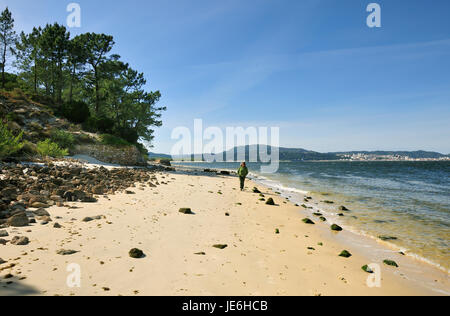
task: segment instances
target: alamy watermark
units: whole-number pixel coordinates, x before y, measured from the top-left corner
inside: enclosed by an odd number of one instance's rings
[[[380,288],[381,286],[381,269],[380,265],[375,263],[372,263],[367,266],[367,270],[370,274],[371,273],[368,277],[366,281],[366,285],[370,288]]]
[[[70,13],[67,17],[66,23],[69,28],[80,28],[81,26],[81,6],[77,3],[71,3],[67,5],[67,7],[66,11]]]
[[[71,273],[67,276],[66,283],[67,287],[72,288],[80,288],[81,286],[81,269],[80,265],[75,263],[70,263],[67,267],[66,271]]]
[[[381,26],[381,6],[377,3],[370,3],[367,7],[366,11],[370,13],[366,21],[368,27],[371,28],[375,28],[373,27],[380,28]]]
[[[177,140],[176,144],[172,147],[171,154],[174,160],[205,162],[258,162],[262,163],[261,170],[262,173],[277,173],[279,166],[279,140],[280,136],[279,127],[227,127],[224,129],[217,127],[210,127],[204,128],[203,120],[195,118],[194,123],[193,134],[190,128],[186,127],[178,127],[173,130],[171,135],[172,139]]]

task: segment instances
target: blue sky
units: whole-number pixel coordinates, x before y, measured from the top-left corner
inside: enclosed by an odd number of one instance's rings
[[[157,131],[153,151],[169,153],[174,141],[170,138],[173,128],[180,126],[193,127],[194,118],[202,118],[205,126],[279,126],[282,147],[299,147],[320,151],[363,150],[410,150],[423,149],[450,153],[450,18],[450,0],[399,0],[391,1],[337,0],[247,0],[243,1],[189,0],[132,0],[124,1],[82,0],[74,1],[52,0],[0,0],[1,8],[9,6],[16,20],[17,30],[29,31],[33,26],[57,21],[64,24],[67,16],[66,7],[70,2],[80,3],[82,10],[82,28],[70,30],[74,34],[85,32],[101,32],[113,35],[117,44],[113,53],[118,53],[135,68],[146,74],[149,89],[162,91],[161,105],[169,107],[163,117],[164,126]],[[382,28],[368,28],[366,24],[366,7],[371,2],[380,3],[382,11]]]

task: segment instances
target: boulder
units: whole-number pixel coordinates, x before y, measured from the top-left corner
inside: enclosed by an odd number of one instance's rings
[[[194,214],[190,208],[181,208],[180,207],[179,212],[183,214],[190,215]]]
[[[397,263],[395,261],[389,260],[387,260],[387,259],[383,261],[383,263],[389,266],[395,267],[397,268],[399,267]]]
[[[228,247],[228,245],[224,244],[217,244],[212,246],[215,248],[220,249],[222,250]]]
[[[352,256],[352,254],[346,250],[344,250],[338,255],[341,257],[348,258]]]
[[[144,257],[145,255],[142,250],[135,248],[134,248],[129,251],[129,256],[132,258],[139,259]]]
[[[36,216],[50,216],[50,215],[44,208],[39,208],[38,210],[31,212]]]
[[[331,230],[336,231],[340,231],[344,230],[339,226],[340,225],[335,224],[331,225]]]
[[[8,237],[9,235],[7,231],[5,230],[0,230],[0,237]]]
[[[306,218],[302,220],[304,222],[302,223],[314,225],[315,223],[311,220],[308,218]]]
[[[74,254],[78,252],[78,251],[73,250],[69,250],[61,249],[56,252],[59,255],[65,256]]]
[[[10,243],[13,245],[20,245],[18,246],[28,245],[29,243],[29,239],[27,237],[23,236],[19,237],[20,236],[14,236]]]
[[[7,225],[14,227],[24,227],[29,225],[29,220],[25,213],[21,213],[10,217],[7,221]]]

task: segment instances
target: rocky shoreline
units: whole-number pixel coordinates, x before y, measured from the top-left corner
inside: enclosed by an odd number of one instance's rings
[[[80,164],[62,165],[51,163],[41,165],[35,164],[4,163],[0,165],[1,169],[0,176],[0,229],[11,227],[24,227],[38,222],[45,225],[53,220],[45,209],[53,206],[62,207],[71,207],[65,202],[72,202],[93,203],[97,202],[99,196],[106,195],[113,195],[117,193],[130,193],[129,188],[155,187],[161,184],[156,180],[155,172],[167,170],[167,167],[153,166],[149,168],[130,169],[124,168],[109,169],[102,167],[89,169]],[[22,244],[26,241],[17,241],[0,239],[0,243]],[[8,237],[7,231],[1,230],[0,237]]]

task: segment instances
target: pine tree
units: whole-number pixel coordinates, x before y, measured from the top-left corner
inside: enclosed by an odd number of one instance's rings
[[[8,55],[8,51],[11,51],[12,46],[16,40],[16,34],[14,30],[14,20],[11,13],[7,7],[0,15],[0,32],[1,64],[0,62],[2,77],[2,88],[5,88],[6,81],[5,74],[5,69]]]

